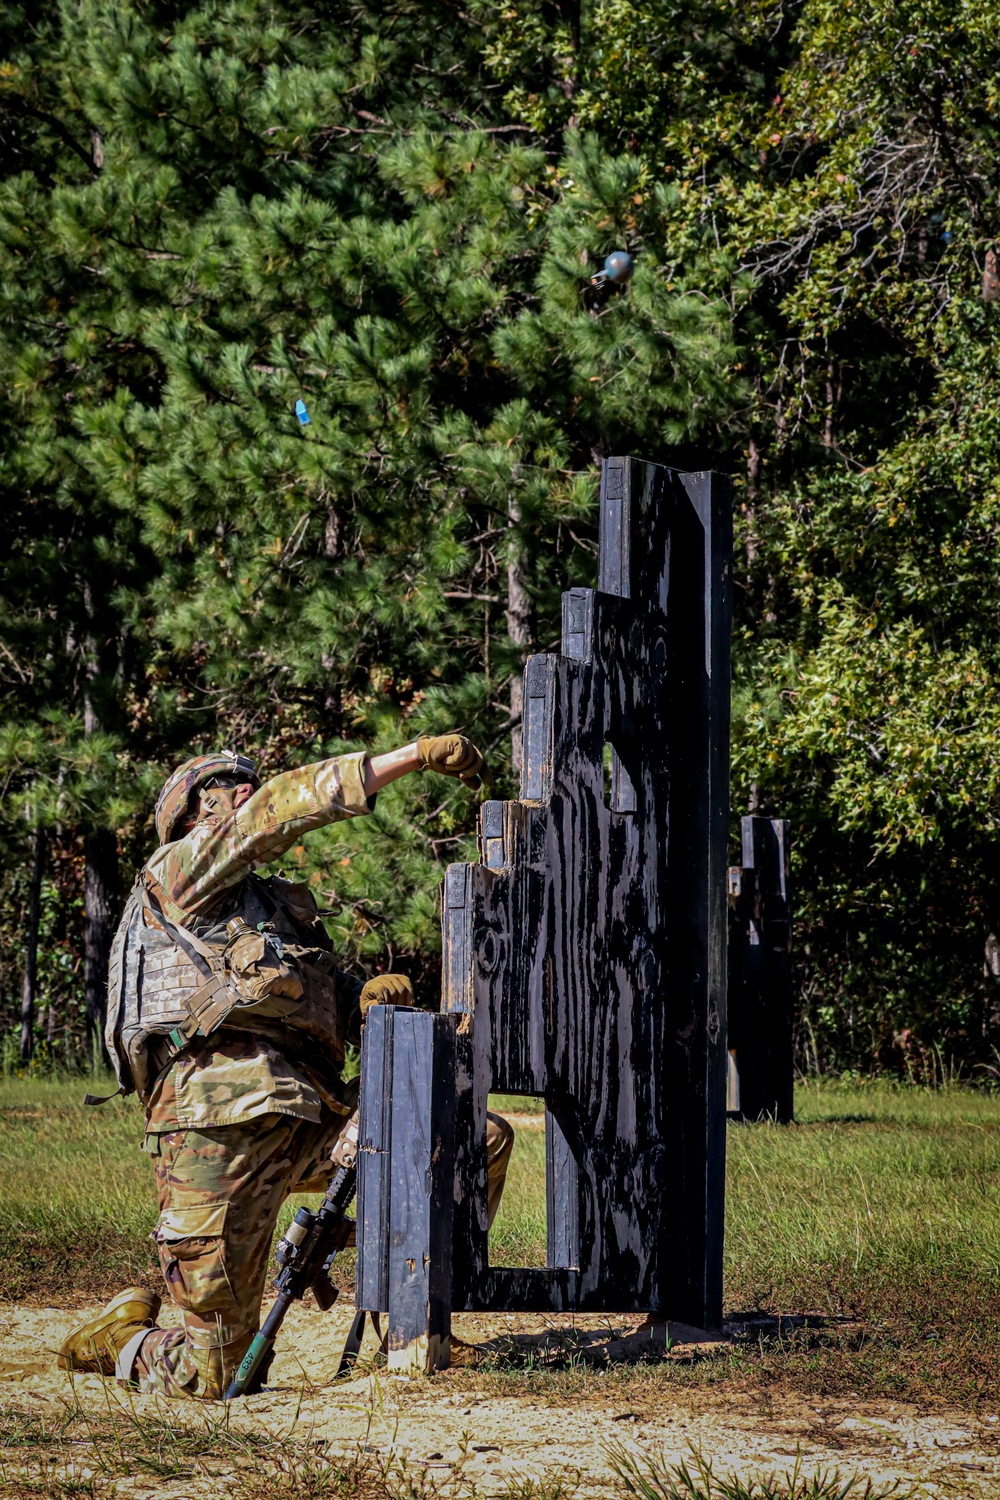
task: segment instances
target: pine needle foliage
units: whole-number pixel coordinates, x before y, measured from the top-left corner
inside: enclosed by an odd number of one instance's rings
[[[500,795],[514,791],[510,740],[523,655],[556,643],[560,590],[594,580],[596,467],[611,452],[735,473],[738,507],[734,808],[790,817],[795,830],[803,1060],[936,1070],[941,1051],[978,1063],[991,1058],[1000,974],[997,499],[997,45],[992,13],[925,0],[832,5],[829,0],[539,0],[286,4],[89,0],[8,7],[0,17],[0,475],[11,540],[0,574],[0,691],[12,733],[0,742],[9,879],[23,882],[32,827],[50,827],[65,870],[87,839],[115,837],[126,869],[147,849],[156,779],[186,752],[238,740],[270,770],[361,743],[378,747],[457,723],[489,745]],[[474,812],[463,793],[416,781],[396,790],[373,823],[311,841],[289,861],[317,884],[339,942],[360,965],[406,962],[434,997],[437,883],[444,863],[468,851]],[[612,248],[630,249],[638,269],[626,292],[589,281]]]
[[[652,255],[625,296],[588,291],[588,264],[635,233],[636,163],[574,132],[544,140],[512,119],[487,54],[487,24],[447,4],[187,5],[88,1],[8,15],[0,104],[12,165],[0,184],[0,313],[5,491],[22,533],[0,587],[3,632],[11,654],[5,693],[17,731],[0,751],[18,795],[9,805],[14,843],[25,814],[76,838],[89,820],[117,831],[125,864],[147,848],[155,783],[174,760],[214,744],[237,742],[257,754],[266,772],[360,744],[382,747],[458,723],[489,746],[499,790],[510,791],[511,684],[528,649],[557,640],[560,590],[593,579],[597,461],[604,452],[706,447],[728,398],[732,338],[726,303],[666,280]],[[364,965],[405,959],[434,996],[438,886],[444,863],[467,852],[475,812],[464,792],[426,779],[393,792],[365,827],[313,839],[288,860],[314,882],[345,952]],[[520,634],[508,632],[510,570],[530,603]]]

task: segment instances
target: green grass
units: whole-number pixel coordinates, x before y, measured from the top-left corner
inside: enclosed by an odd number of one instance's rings
[[[918,1283],[930,1280],[969,1293],[973,1286],[996,1293],[1000,1277],[1000,1098],[954,1088],[937,1092],[881,1086],[843,1088],[802,1087],[797,1094],[797,1122],[793,1127],[739,1126],[730,1129],[728,1141],[728,1301],[751,1307],[771,1305],[784,1288],[793,1288],[799,1305],[841,1316],[857,1313],[874,1283],[904,1291],[907,1306]]]
[[[323,1446],[262,1433],[232,1430],[226,1408],[214,1408],[204,1417],[187,1410],[167,1415],[143,1413],[113,1397],[103,1413],[89,1410],[76,1401],[67,1402],[58,1416],[11,1407],[0,1409],[0,1493],[8,1500],[72,1500],[112,1500],[121,1482],[155,1485],[186,1480],[201,1488],[206,1477],[213,1481],[212,1494],[226,1493],[233,1500],[389,1500],[391,1475],[385,1466],[359,1452],[344,1459],[326,1456]]]
[[[540,1101],[512,1096],[492,1096],[489,1106],[506,1117],[515,1129],[515,1145],[509,1166],[506,1186],[497,1216],[490,1233],[489,1248],[490,1263],[495,1265],[524,1266],[544,1264],[546,1253],[545,1165],[545,1130],[538,1126]]]
[[[143,1116],[135,1100],[112,1100],[97,1108],[82,1106],[84,1092],[107,1093],[115,1086],[110,1078],[67,1079],[32,1077],[0,1079],[0,1233],[6,1252],[0,1256],[0,1299],[46,1301],[103,1299],[128,1284],[159,1284],[158,1261],[149,1237],[157,1216],[152,1162],[141,1152]],[[545,1254],[544,1179],[544,1135],[538,1129],[524,1132],[511,1172],[511,1191],[492,1246],[497,1264],[530,1264]],[[337,1281],[353,1286],[354,1254],[349,1251],[338,1259]],[[290,1200],[278,1221],[280,1234],[299,1203],[318,1200],[300,1196]],[[522,1101],[503,1101],[514,1113]]]
[[[860,1082],[800,1086],[794,1127],[736,1126],[730,1127],[726,1254],[726,1312],[815,1313],[830,1322],[737,1345],[724,1359],[670,1367],[670,1379],[865,1393],[907,1399],[995,1403],[1000,1375],[1000,1097],[953,1087],[936,1090]],[[155,1219],[151,1163],[140,1153],[141,1113],[133,1103],[115,1101],[95,1111],[81,1107],[81,1083],[9,1078],[0,1085],[0,1297],[66,1303],[76,1296],[101,1297],[131,1281],[158,1278],[148,1234]],[[502,1101],[519,1129],[506,1197],[491,1237],[491,1259],[498,1264],[532,1264],[544,1261],[544,1132],[516,1118],[515,1101]],[[351,1257],[345,1257],[340,1277],[351,1277]]]
[[[791,1469],[781,1474],[770,1473],[743,1479],[736,1476],[719,1474],[712,1462],[695,1451],[684,1461],[674,1465],[655,1455],[643,1461],[620,1445],[610,1449],[611,1465],[623,1495],[638,1500],[890,1500],[905,1500],[914,1493],[911,1486],[895,1482],[879,1484],[855,1475],[845,1476],[838,1470],[806,1472],[800,1460],[796,1460]]]
[[[887,1396],[933,1396],[970,1403],[996,1400],[1000,1332],[1000,1098],[956,1087],[930,1090],[880,1083],[800,1087],[794,1127],[739,1126],[729,1129],[726,1297],[728,1310],[812,1311],[856,1323],[840,1332],[795,1334],[776,1354],[808,1383]]]
[[[0,1079],[0,1228],[6,1253],[0,1259],[0,1297],[53,1302],[74,1292],[92,1298],[155,1275],[157,1261],[148,1237],[156,1218],[152,1165],[141,1152],[142,1114],[138,1108],[116,1100],[96,1109],[83,1107],[82,1098],[88,1087],[99,1094],[114,1086],[106,1080]]]

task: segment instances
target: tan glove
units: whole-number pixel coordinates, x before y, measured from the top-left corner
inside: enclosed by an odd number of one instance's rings
[[[371,1005],[378,1004],[412,1005],[414,996],[409,978],[400,974],[389,973],[376,976],[365,983],[360,993],[360,1005],[363,1017]]]
[[[421,766],[445,775],[459,778],[471,789],[476,789],[481,785],[480,773],[485,770],[485,759],[472,742],[461,734],[452,733],[439,736],[424,736],[418,740],[417,747]]]

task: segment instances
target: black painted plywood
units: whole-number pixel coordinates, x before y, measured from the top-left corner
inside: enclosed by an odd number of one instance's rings
[[[564,595],[563,652],[530,659],[525,670],[523,783],[518,801],[485,804],[481,819],[482,865],[450,867],[444,884],[445,1010],[465,1013],[459,1027],[454,1274],[455,1307],[542,1305],[614,1310],[650,1310],[705,1327],[721,1319],[726,1063],[726,931],[731,524],[728,480],[708,473],[685,474],[631,459],[607,460],[602,479],[599,588]],[[487,1267],[484,1150],[486,1093],[491,1089],[543,1096],[549,1113],[549,1269],[526,1274]]]

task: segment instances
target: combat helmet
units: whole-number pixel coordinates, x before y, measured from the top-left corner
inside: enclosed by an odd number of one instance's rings
[[[259,788],[260,782],[254,762],[247,757],[232,751],[225,750],[193,758],[184,763],[168,778],[159,795],[155,810],[155,826],[161,845],[170,842],[176,825],[186,812],[193,794],[216,776],[230,776]]]

